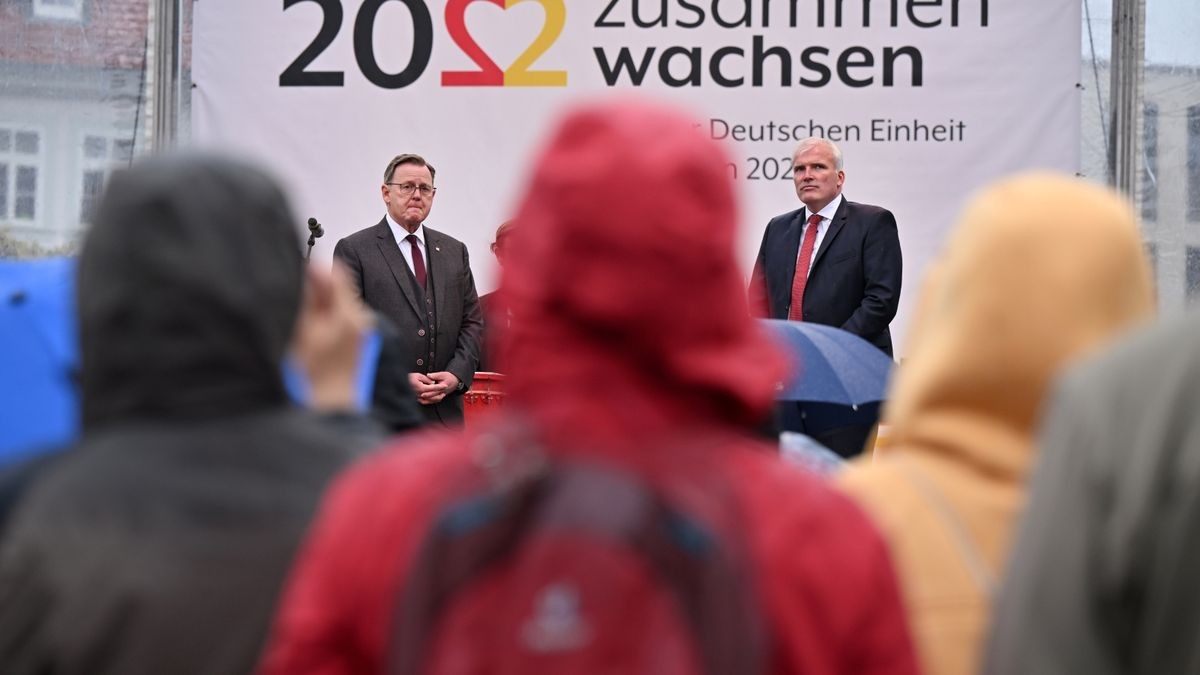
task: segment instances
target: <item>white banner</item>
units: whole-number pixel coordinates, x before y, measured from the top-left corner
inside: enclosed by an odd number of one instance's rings
[[[898,220],[906,268],[900,314],[892,329],[902,356],[907,310],[917,299],[922,273],[969,194],[998,176],[1033,167],[1077,171],[1079,158],[1080,0],[472,0],[201,0],[194,5],[193,136],[197,145],[235,151],[267,163],[286,182],[301,218],[318,217],[327,232],[314,251],[314,259],[329,260],[336,239],[378,222],[385,212],[379,188],[388,159],[404,151],[422,154],[436,167],[439,190],[428,224],[467,243],[481,294],[494,287],[495,265],[488,249],[495,227],[509,216],[523,184],[530,160],[562,106],[591,96],[634,91],[690,107],[706,132],[727,142],[744,209],[739,253],[748,271],[769,217],[800,207],[787,171],[795,139],[818,134],[838,141],[845,155],[846,197],[891,208]]]

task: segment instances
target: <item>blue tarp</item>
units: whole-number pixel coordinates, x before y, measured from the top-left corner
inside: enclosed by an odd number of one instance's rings
[[[0,467],[76,439],[79,429],[79,401],[76,383],[79,355],[73,300],[74,292],[75,260],[70,257],[28,261],[0,260]]]

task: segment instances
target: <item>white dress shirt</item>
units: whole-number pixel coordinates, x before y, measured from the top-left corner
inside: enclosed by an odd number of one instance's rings
[[[412,256],[412,248],[406,238],[410,233],[397,223],[393,219],[389,213],[385,213],[387,223],[410,270],[415,274]],[[429,265],[423,223],[412,234],[416,235],[419,249],[425,263],[425,267],[428,276]]]
[[[810,274],[823,240],[835,215],[843,200],[843,196],[839,193],[833,200],[817,213],[822,218],[819,222],[813,252],[809,262],[809,267],[806,272],[806,276]],[[803,243],[804,236],[811,225],[807,222],[813,214],[806,206],[804,221],[801,234],[801,247]],[[797,256],[799,259],[799,250]]]

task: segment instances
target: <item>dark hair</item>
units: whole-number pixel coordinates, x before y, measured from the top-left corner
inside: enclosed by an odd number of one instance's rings
[[[416,154],[406,153],[395,156],[388,164],[384,176],[384,182],[386,183],[391,181],[395,168],[400,165],[407,164],[411,164],[428,168],[432,179],[436,177],[436,171],[433,166],[426,161],[422,156]]]
[[[497,229],[495,235],[494,240],[490,245],[490,249],[495,255],[500,245],[502,240],[509,235],[513,231],[515,224],[515,220],[506,220]]]

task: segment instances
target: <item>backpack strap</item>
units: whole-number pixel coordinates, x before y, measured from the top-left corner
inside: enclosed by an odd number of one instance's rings
[[[691,628],[701,665],[709,675],[749,675],[762,672],[765,662],[762,623],[749,577],[749,566],[738,556],[745,550],[719,538],[707,527],[667,504],[656,491],[628,471],[574,461],[547,461],[537,448],[503,452],[502,460],[482,463],[487,479],[473,494],[458,498],[443,508],[426,537],[403,586],[402,599],[397,608],[389,672],[395,675],[417,675],[424,664],[434,627],[454,596],[484,572],[517,551],[523,539],[537,531],[585,532],[623,545],[636,552],[656,574],[665,589],[674,596]],[[479,482],[481,467],[472,467],[473,478]]]
[[[963,561],[978,588],[989,598],[994,597],[998,586],[997,575],[991,568],[958,512],[951,506],[942,493],[928,478],[925,473],[906,458],[899,456],[890,457],[894,464],[923,497],[945,526]]]

